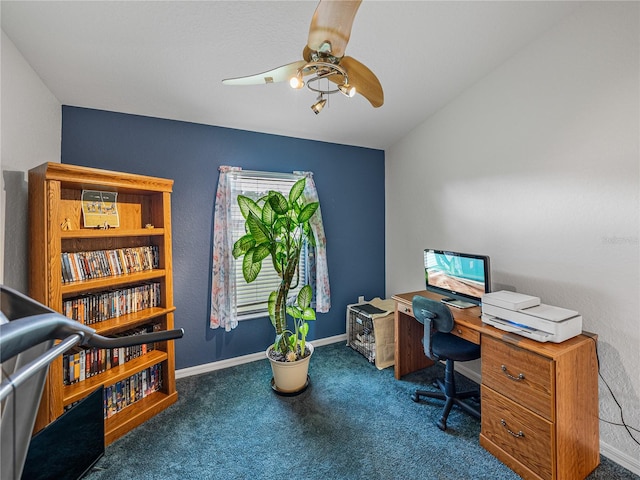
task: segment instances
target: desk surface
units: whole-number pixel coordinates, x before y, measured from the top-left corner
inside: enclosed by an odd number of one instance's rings
[[[559,344],[550,342],[538,342],[513,333],[509,333],[482,322],[481,317],[481,306],[466,309],[450,308],[452,312],[456,324],[476,331],[483,335],[488,335],[492,337],[497,338],[505,342],[540,354],[550,358],[554,358],[561,353],[573,347],[577,347],[583,343],[586,336],[594,340],[598,337],[588,332],[583,332],[583,334],[568,340]],[[399,311],[399,306],[411,306],[413,297],[418,295],[437,300],[444,298],[444,296],[424,290],[394,295],[392,298],[396,301],[396,315],[401,314],[412,316],[414,315]]]

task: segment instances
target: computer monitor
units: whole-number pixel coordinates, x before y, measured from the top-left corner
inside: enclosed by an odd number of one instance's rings
[[[469,306],[466,302],[479,306],[483,294],[491,291],[490,272],[490,261],[489,256],[431,249],[424,249],[424,262],[426,289],[432,292],[441,294],[459,302],[449,302],[454,306],[460,307]]]

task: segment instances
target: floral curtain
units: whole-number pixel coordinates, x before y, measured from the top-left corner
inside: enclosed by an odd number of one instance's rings
[[[306,283],[310,285],[314,292],[314,307],[317,312],[326,313],[331,308],[330,289],[326,252],[326,239],[322,219],[321,210],[319,206],[317,210],[309,222],[316,239],[316,244],[315,248],[308,245],[307,252],[308,265]],[[308,202],[319,201],[319,200],[312,172],[295,171],[294,174],[306,177],[304,194]]]
[[[210,325],[212,329],[223,327],[229,331],[237,326],[236,291],[231,224],[231,206],[236,200],[233,177],[243,170],[239,167],[221,166],[220,170],[214,210],[212,283]],[[322,313],[328,312],[331,306],[329,281],[326,254],[326,242],[320,209],[319,207],[310,222],[316,241],[316,248],[308,247],[307,252],[308,265],[306,282],[311,285],[314,291],[315,310]],[[294,172],[295,175],[306,177],[304,194],[307,201],[319,201],[312,172]]]
[[[212,283],[210,322],[210,328],[224,327],[227,332],[237,326],[236,297],[236,290],[234,264],[234,259],[232,255],[233,245],[231,226],[231,205],[235,200],[235,196],[232,190],[232,177],[234,173],[243,170],[239,167],[220,166],[219,171],[219,177],[214,210]]]

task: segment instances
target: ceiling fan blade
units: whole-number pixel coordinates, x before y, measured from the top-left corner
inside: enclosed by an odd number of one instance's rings
[[[384,103],[384,96],[381,84],[376,76],[368,67],[351,57],[346,56],[341,59],[339,66],[345,69],[348,76],[349,84],[356,88],[356,93],[361,94],[370,102],[373,107],[378,108]],[[328,78],[335,83],[340,84],[343,80],[342,75],[335,75]]]
[[[350,0],[320,0],[311,21],[308,40],[308,46],[311,50],[316,51],[326,52],[336,57],[343,57],[351,32],[353,22],[361,0],[352,1]],[[330,52],[327,50],[326,43],[330,44]]]
[[[310,62],[311,62],[312,59],[311,54],[312,56],[312,51],[307,44],[304,48],[303,50],[303,54],[302,56],[305,61]]]
[[[307,62],[303,60],[281,66],[269,71],[249,76],[226,79],[222,80],[222,83],[226,85],[251,85],[275,83],[279,82],[288,81],[291,77],[295,76],[299,68],[303,67]]]

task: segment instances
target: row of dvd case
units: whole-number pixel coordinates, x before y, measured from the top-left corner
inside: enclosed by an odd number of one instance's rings
[[[65,252],[61,253],[62,282],[67,283],[98,278],[108,277],[139,272],[159,268],[159,250],[157,245],[144,246],[106,250],[71,252]]]
[[[121,289],[116,289],[83,295],[63,300],[63,313],[66,317],[84,324],[89,325],[161,305],[161,291],[159,282],[150,282]]]
[[[70,385],[74,383],[82,381],[139,357],[156,348],[154,343],[146,343],[144,344],[110,349],[90,348],[76,348],[63,355],[63,381],[65,385]],[[138,335],[155,331],[159,325],[147,325],[130,331],[124,332],[121,336]]]
[[[118,412],[162,388],[162,364],[156,364],[129,377],[113,385],[105,387],[104,392],[104,418],[109,418]]]

